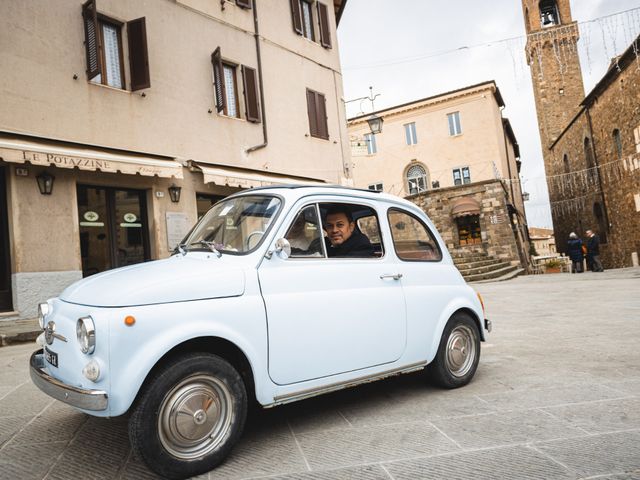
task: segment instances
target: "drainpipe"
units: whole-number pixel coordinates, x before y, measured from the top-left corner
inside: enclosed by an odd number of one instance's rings
[[[592,146],[597,178],[599,187],[601,192],[602,202],[606,224],[607,229],[607,233],[610,233],[610,227],[608,211],[606,204],[605,196],[604,191],[602,185],[602,178],[600,174],[598,158],[596,148],[596,142],[594,137],[591,117],[589,107],[585,104],[585,109],[588,122]]]
[[[254,146],[247,149],[246,152],[248,154],[265,147],[268,145],[267,127],[267,123],[265,111],[262,66],[261,59],[260,42],[258,18],[256,4],[256,0],[252,1],[254,24],[254,35],[256,46],[257,65],[259,80],[259,87],[263,134],[263,143]]]

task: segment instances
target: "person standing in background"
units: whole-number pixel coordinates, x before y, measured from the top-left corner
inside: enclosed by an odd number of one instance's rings
[[[592,230],[586,230],[587,240],[587,262],[593,272],[603,272],[604,270],[602,264],[600,260],[599,251],[599,247],[600,243],[599,238]]]
[[[582,240],[578,238],[577,233],[571,232],[567,244],[567,254],[570,258],[572,262],[572,273],[583,273],[583,249],[582,251],[583,244]]]

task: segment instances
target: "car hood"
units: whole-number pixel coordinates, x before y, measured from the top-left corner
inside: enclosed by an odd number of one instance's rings
[[[147,305],[236,296],[243,295],[245,286],[245,275],[241,268],[224,265],[224,260],[212,257],[207,259],[200,256],[189,255],[183,256],[177,255],[170,258],[112,270],[88,277],[73,284],[64,290],[60,296],[61,300],[71,303],[100,307],[118,307]]]

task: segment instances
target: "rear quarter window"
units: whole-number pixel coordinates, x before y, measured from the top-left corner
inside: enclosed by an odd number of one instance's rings
[[[395,251],[399,259],[406,261],[423,261],[436,262],[442,260],[442,253],[433,235],[427,226],[419,219],[411,213],[398,209],[390,209],[387,213]]]

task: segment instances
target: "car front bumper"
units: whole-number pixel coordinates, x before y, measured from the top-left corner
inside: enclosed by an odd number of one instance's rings
[[[45,361],[42,348],[34,352],[30,359],[30,376],[35,385],[46,394],[58,400],[80,409],[92,411],[102,411],[107,409],[108,405],[108,394],[104,391],[83,389],[66,384],[50,376],[44,369]]]

